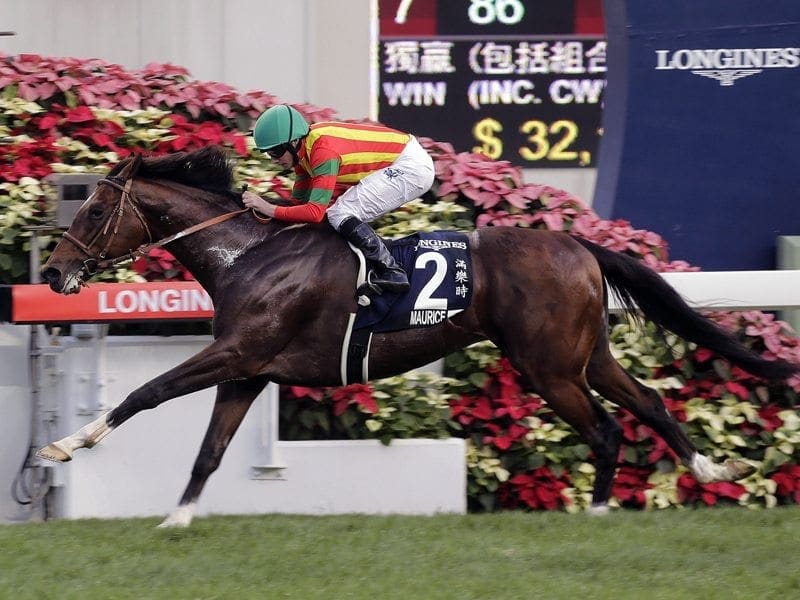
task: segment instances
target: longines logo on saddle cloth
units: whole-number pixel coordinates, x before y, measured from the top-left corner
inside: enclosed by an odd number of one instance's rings
[[[369,344],[373,333],[394,331],[436,325],[461,312],[470,305],[472,294],[472,266],[467,236],[459,232],[439,231],[427,233],[419,233],[387,243],[392,254],[408,275],[411,289],[405,294],[384,294],[371,297],[368,303],[359,302],[358,313],[351,313],[343,343],[341,369],[343,384],[368,381]],[[361,266],[356,286],[356,290],[365,282],[366,264],[362,253],[351,245],[359,260]]]

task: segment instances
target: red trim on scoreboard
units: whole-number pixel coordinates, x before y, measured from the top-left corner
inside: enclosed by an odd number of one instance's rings
[[[186,282],[111,283],[99,283],[83,288],[79,294],[66,296],[54,293],[47,285],[11,285],[11,300],[10,321],[16,323],[139,321],[146,320],[205,320],[213,317],[213,305],[210,297],[196,281]]]
[[[575,33],[586,35],[597,35],[601,36],[605,35],[605,25],[602,8],[602,0],[575,0]]]
[[[437,34],[437,0],[419,0],[415,1],[403,0],[380,0],[379,7],[380,36],[432,36]]]

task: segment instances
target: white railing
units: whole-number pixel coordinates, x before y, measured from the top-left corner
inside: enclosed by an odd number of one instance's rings
[[[671,285],[694,307],[724,310],[759,310],[770,311],[800,308],[800,270],[777,270],[775,271],[710,271],[662,273],[663,278]],[[612,310],[619,310],[619,305],[612,299],[611,304]]]
[[[133,421],[95,451],[82,453],[79,460],[58,468],[54,484],[71,482],[62,496],[71,500],[61,511],[62,516],[99,515],[115,503],[92,504],[96,489],[90,471],[107,459],[108,474],[119,470],[114,462],[125,456],[127,461],[143,453],[140,440],[152,437],[153,419],[164,429],[153,456],[142,457],[141,469],[149,469],[167,456],[174,457],[175,467],[162,469],[167,480],[147,492],[150,504],[126,507],[142,514],[166,512],[177,495],[199,444],[214,394],[206,390],[199,405],[188,409],[178,401]],[[262,503],[261,510],[281,511],[286,506],[298,511],[297,499],[309,492],[293,486],[290,495],[278,497],[276,487],[294,485],[307,476],[297,465],[316,462],[295,454],[293,443],[278,441],[276,387],[270,385],[237,436],[236,443],[216,480],[225,480],[211,486],[204,504],[206,511],[255,510],[253,505],[230,505],[231,494],[238,485],[258,488],[241,496]],[[800,270],[775,271],[701,272],[667,273],[663,276],[692,306],[725,310],[800,310]],[[140,358],[114,367],[106,361],[92,363],[90,351],[82,363],[54,374],[58,396],[70,400],[59,411],[64,436],[90,417],[82,416],[86,409],[93,413],[105,397],[121,398],[139,383],[158,374],[164,363],[151,364],[151,372],[138,372],[152,352],[137,354]],[[12,439],[30,419],[29,411],[7,411],[0,430],[4,437]],[[19,346],[19,361],[0,364],[0,381],[11,381],[9,368],[19,371],[25,354],[25,346]],[[71,342],[86,353],[98,339]],[[455,480],[449,484],[448,492],[454,499],[462,482]],[[190,344],[189,339],[172,339],[168,344],[161,340],[156,348],[173,344]],[[0,459],[0,476],[18,466],[14,456],[14,464],[5,465]],[[186,427],[186,414],[194,415],[198,422]],[[340,506],[329,498],[326,510],[339,510]],[[308,486],[318,485],[317,475],[308,475]],[[447,505],[440,499],[430,499],[442,510]],[[455,456],[464,449],[442,448]],[[22,400],[25,394],[19,389],[20,406],[29,406]],[[4,490],[11,483],[0,477]],[[141,497],[144,492],[138,489],[131,497]],[[103,353],[108,347],[98,346],[95,350]],[[296,452],[309,453],[310,449],[304,447]],[[180,436],[173,435],[176,430],[186,431]],[[184,352],[187,356],[201,346]],[[171,487],[175,488],[172,494],[164,492]],[[75,405],[79,398],[84,409]],[[202,345],[202,339],[191,342]]]

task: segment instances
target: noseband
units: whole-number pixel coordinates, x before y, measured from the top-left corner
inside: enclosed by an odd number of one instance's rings
[[[86,274],[91,275],[98,271],[109,269],[123,262],[145,255],[151,250],[165,245],[175,240],[186,236],[208,227],[225,221],[237,215],[249,211],[248,207],[217,216],[187,228],[175,234],[154,242],[150,229],[139,207],[132,191],[133,181],[132,177],[121,183],[110,177],[98,180],[97,186],[108,185],[120,191],[120,198],[103,226],[87,245],[68,232],[64,232],[63,237],[71,243],[88,257],[82,264]],[[115,258],[107,259],[107,254],[112,243],[119,230],[127,206],[137,218],[147,236],[148,241],[134,250]],[[95,255],[91,249],[102,235],[108,238],[103,249]]]

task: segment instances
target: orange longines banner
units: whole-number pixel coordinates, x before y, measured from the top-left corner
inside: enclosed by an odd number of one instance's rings
[[[0,320],[17,323],[137,321],[145,320],[210,319],[213,315],[213,305],[210,297],[197,282],[108,283],[90,284],[77,294],[66,296],[53,292],[48,285],[14,285],[5,287],[0,294],[1,300]]]

